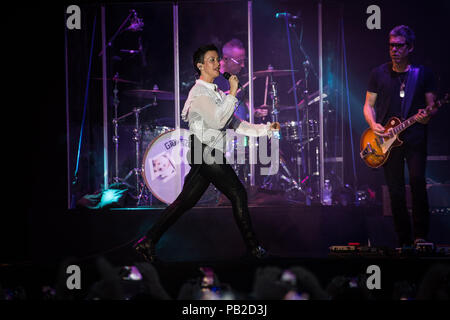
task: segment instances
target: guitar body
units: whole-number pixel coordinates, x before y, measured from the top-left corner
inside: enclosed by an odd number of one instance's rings
[[[368,128],[364,132],[361,137],[360,144],[360,155],[362,159],[369,167],[373,168],[377,168],[383,165],[387,160],[389,156],[390,150],[394,147],[400,146],[403,142],[398,139],[398,135],[393,135],[390,137],[381,137],[375,134],[375,133],[372,129]],[[394,117],[390,118],[385,126],[385,133],[388,133],[389,129],[393,128],[401,123],[400,119]]]
[[[394,117],[390,118],[384,127],[386,136],[382,137],[375,134],[373,130],[369,128],[362,134],[360,142],[360,156],[367,165],[372,168],[377,168],[383,165],[387,160],[392,148],[400,146],[403,142],[397,138],[401,132],[418,121],[417,114],[409,118],[402,122],[398,118]],[[425,112],[425,115],[433,114],[436,109],[441,107],[441,106],[450,102],[450,95],[447,93],[444,98],[434,102],[434,104],[426,107],[422,112]]]

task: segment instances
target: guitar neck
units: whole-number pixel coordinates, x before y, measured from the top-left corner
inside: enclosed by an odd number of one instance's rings
[[[416,115],[414,115],[393,128],[392,127],[392,131],[395,135],[399,134],[406,129],[412,125],[416,122],[417,122],[416,117]]]
[[[412,116],[398,125],[393,128],[392,129],[393,134],[397,135],[415,123],[418,120],[416,118],[417,114]],[[449,96],[447,93],[444,98],[435,102],[434,106],[437,108],[441,107],[444,103],[445,104],[449,102]],[[432,108],[431,106],[427,106],[425,109],[427,113],[431,112]]]

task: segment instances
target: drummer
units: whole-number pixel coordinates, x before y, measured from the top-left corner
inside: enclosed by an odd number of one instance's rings
[[[220,62],[220,73],[222,74],[213,81],[222,91],[227,92],[230,88],[229,81],[223,77],[223,73],[227,72],[233,75],[238,75],[245,66],[246,56],[246,51],[242,43],[239,39],[233,38],[222,46],[222,58]],[[237,97],[241,102],[235,113],[236,116],[243,120],[248,121],[249,119],[248,97],[243,95],[242,89],[238,94]],[[256,108],[254,114],[255,118],[259,118],[267,116],[268,110]]]

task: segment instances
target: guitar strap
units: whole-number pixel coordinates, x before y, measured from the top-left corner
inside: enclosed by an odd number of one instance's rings
[[[420,67],[411,67],[410,72],[409,71],[405,90],[405,97],[402,101],[401,110],[402,121],[406,119],[408,115],[414,96],[418,79]]]

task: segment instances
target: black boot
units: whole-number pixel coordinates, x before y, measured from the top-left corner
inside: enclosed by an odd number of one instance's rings
[[[237,225],[240,231],[242,237],[245,243],[247,250],[246,249],[245,259],[250,258],[255,259],[261,259],[269,257],[267,251],[260,245],[252,226],[251,219],[248,208],[247,203],[247,195],[243,186],[243,190],[240,192],[236,192],[238,195],[235,202],[233,202],[233,214]]]
[[[260,245],[257,246],[253,248],[252,248],[250,252],[252,256],[253,257],[257,259],[264,259],[268,257],[268,254],[266,249],[265,249]]]
[[[155,244],[153,240],[147,236],[144,236],[136,242],[133,246],[133,247],[140,256],[144,258],[147,262],[154,263],[158,260],[156,255]]]
[[[267,250],[262,247],[257,239],[256,235],[253,230],[250,223],[249,219],[243,219],[239,221],[238,225],[240,229],[241,233],[247,249],[246,252],[246,256],[255,259],[263,259],[268,257]]]
[[[266,249],[262,247],[256,239],[256,238],[253,232],[245,233],[246,237],[244,239],[247,248],[246,255],[248,257],[259,260],[262,259],[268,258],[269,255]]]

